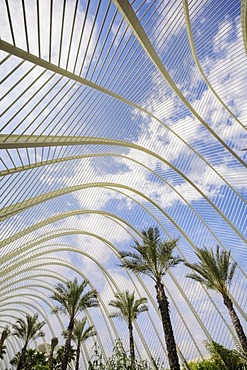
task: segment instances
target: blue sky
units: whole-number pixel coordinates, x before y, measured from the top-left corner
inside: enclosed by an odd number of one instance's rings
[[[138,18],[147,12],[141,22],[162,62],[179,89],[204,122],[204,127],[176,94],[153,64],[119,13],[114,17],[116,7],[112,3],[105,19],[108,2],[102,1],[96,18],[97,2],[90,3],[76,68],[74,68],[80,32],[84,23],[85,8],[80,2],[72,39],[64,35],[71,35],[75,2],[67,1],[60,66],[69,70],[79,74],[83,60],[82,76],[130,100],[134,105],[127,104],[92,88],[74,82],[38,67],[27,73],[34,66],[26,61],[3,82],[2,91],[6,95],[0,106],[3,113],[1,126],[6,126],[0,134],[73,135],[119,140],[114,146],[109,144],[73,146],[54,149],[28,149],[1,151],[2,160],[9,168],[39,161],[50,160],[59,157],[76,156],[80,158],[9,175],[3,179],[3,207],[56,190],[76,186],[82,188],[39,204],[3,221],[3,238],[8,237],[40,221],[65,211],[92,210],[90,214],[78,214],[55,222],[36,230],[2,249],[1,255],[19,248],[34,238],[66,229],[73,229],[95,233],[121,250],[130,247],[132,239],[144,228],[158,223],[165,238],[180,237],[180,251],[190,260],[194,259],[193,246],[215,246],[219,244],[230,250],[241,268],[231,292],[246,310],[245,303],[242,299],[246,285],[243,272],[247,267],[245,248],[246,226],[246,168],[211,134],[214,133],[244,161],[247,154],[239,150],[246,146],[246,90],[247,70],[240,23],[240,2],[230,1],[217,3],[210,1],[196,10],[191,9],[191,25],[198,59],[209,82],[227,107],[232,111],[232,116],[212,92],[197,68],[192,55],[184,20],[182,3],[177,2],[164,8],[162,4],[146,2],[139,11]],[[49,253],[49,246],[67,244],[92,255],[109,271],[121,289],[132,288],[128,275],[117,267],[114,254],[103,241],[88,235],[74,233],[42,244]],[[227,346],[232,345],[230,333],[224,325],[216,334],[213,326],[221,320],[208,297],[198,286],[192,287],[184,278],[186,272],[184,266],[172,271],[212,335]],[[106,304],[112,297],[112,293],[103,273],[93,262],[79,254],[64,251],[50,254],[55,258],[60,258],[83,271],[95,284]],[[187,321],[194,321],[190,328],[202,351],[205,337],[186,301],[170,276],[167,276],[167,287]],[[186,358],[198,357],[197,349],[193,343],[187,348],[188,332],[175,308],[173,314],[176,335]],[[62,5],[53,8],[51,62],[57,65],[59,57]],[[41,29],[41,56],[48,61],[49,52],[49,2],[44,0],[40,9]],[[13,0],[10,4],[17,46],[26,49],[21,3]],[[30,51],[38,56],[37,21],[32,15],[34,5],[28,0],[26,4]],[[2,39],[12,44],[5,5],[1,0]],[[6,76],[21,60],[12,56],[1,65],[2,76]],[[130,224],[133,229],[116,219],[93,213],[98,210],[109,212]],[[148,346],[160,357],[161,347],[151,337]],[[53,269],[69,278],[73,275],[68,268],[59,266]],[[225,319],[229,320],[219,299],[214,296]],[[117,323],[121,334],[126,338],[125,327]],[[144,281],[154,298],[151,282]],[[137,10],[142,3],[135,1],[132,9]],[[160,325],[157,316],[150,307],[156,324]],[[102,317],[99,313],[94,322],[101,323]],[[141,353],[145,352],[136,336]],[[145,333],[149,331],[143,322],[142,326]],[[10,93],[5,93],[20,80]],[[142,286],[137,282],[138,287],[145,294]],[[51,317],[56,329],[56,319]],[[154,15],[147,24],[148,16]],[[1,51],[2,59],[7,55]],[[6,167],[0,164],[2,171]]]

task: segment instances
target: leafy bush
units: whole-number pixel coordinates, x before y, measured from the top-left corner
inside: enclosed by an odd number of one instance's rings
[[[213,341],[209,343],[206,343],[206,347],[208,350],[210,355],[210,359],[205,360],[198,362],[190,362],[189,364],[190,370],[245,370],[247,365],[246,360],[243,356],[240,355],[237,351],[228,349],[221,345]]]
[[[133,370],[131,366],[131,360],[124,349],[122,342],[119,339],[115,344],[112,356],[105,361],[100,351],[99,346],[95,342],[94,349],[94,353],[89,364],[88,370]],[[154,364],[152,364],[146,360],[141,360],[135,359],[134,370],[166,370],[163,366],[159,361],[155,363],[153,359]]]
[[[47,357],[45,353],[39,352],[33,349],[28,349],[25,356],[25,362],[23,365],[23,370],[34,370],[39,369],[40,366],[46,366],[47,364]],[[10,362],[11,365],[18,366],[20,360],[21,352],[18,352],[15,356]]]

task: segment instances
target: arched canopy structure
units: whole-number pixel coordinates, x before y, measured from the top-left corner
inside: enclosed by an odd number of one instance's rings
[[[134,336],[138,355],[143,358],[159,358],[168,366],[166,353],[152,281],[135,275],[119,267],[119,250],[128,250],[135,240],[140,240],[142,230],[150,226],[158,226],[164,239],[179,238],[178,252],[185,261],[195,262],[195,247],[219,247],[232,251],[231,259],[237,262],[237,271],[231,289],[231,296],[242,324],[246,330],[246,230],[247,222],[246,197],[247,175],[246,167],[247,87],[247,0],[212,1],[184,0],[158,1],[138,0],[0,0],[1,37],[0,42],[1,74],[0,172],[2,193],[0,214],[1,226],[0,255],[1,268],[0,329],[26,314],[38,312],[41,318],[47,320],[46,341],[60,335],[67,322],[62,317],[50,315],[54,303],[50,299],[54,285],[75,277],[89,279],[90,283],[100,294],[100,309],[86,312],[90,323],[96,326],[98,342],[104,355],[110,356],[115,338],[119,336],[127,347],[127,329],[124,323],[109,319],[109,302],[117,291],[128,289],[148,298],[150,312],[137,319]],[[182,265],[167,274],[164,281],[171,308],[171,316],[181,364],[186,360],[203,357],[205,350],[203,342],[213,340],[232,348],[235,334],[220,298],[185,277],[188,269]],[[5,367],[18,348],[18,343],[8,338]],[[91,353],[92,341],[88,340],[83,356],[86,365]]]

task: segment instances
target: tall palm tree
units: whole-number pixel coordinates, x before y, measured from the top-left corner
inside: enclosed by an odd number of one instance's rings
[[[177,245],[178,240],[165,241],[161,241],[159,229],[150,227],[147,231],[142,231],[142,244],[135,242],[135,245],[133,246],[134,252],[121,252],[120,255],[123,260],[121,265],[139,274],[143,274],[148,276],[155,282],[156,296],[161,316],[168,356],[169,363],[172,370],[178,370],[180,369],[176,346],[170,316],[168,299],[165,293],[164,286],[162,279],[168,269],[177,265],[177,264],[183,260],[178,256],[173,256],[172,254]]]
[[[84,318],[81,320],[75,320],[75,324],[74,326],[72,338],[73,340],[76,344],[76,363],[75,370],[79,370],[79,362],[81,349],[81,345],[89,338],[95,335],[96,335],[96,331],[94,330],[94,326],[89,326],[85,329],[86,321],[86,317],[82,317]]]
[[[14,331],[13,331],[12,335],[16,336],[24,341],[24,345],[21,351],[20,358],[18,363],[17,370],[23,369],[22,368],[25,362],[26,353],[27,351],[27,347],[30,342],[31,341],[36,339],[39,337],[44,337],[45,333],[41,330],[44,325],[45,325],[45,321],[39,322],[38,321],[38,314],[33,315],[35,316],[27,315],[26,316],[26,320],[19,318],[16,322],[16,323],[12,325]]]
[[[51,345],[48,361],[48,365],[51,370],[52,370],[53,366],[53,357],[55,348],[58,344],[58,342],[59,342],[57,337],[53,337],[51,340]]]
[[[64,284],[59,283],[56,287],[54,293],[51,298],[60,304],[54,308],[53,312],[59,312],[64,314],[69,317],[69,324],[67,330],[67,332],[64,349],[63,360],[61,366],[61,370],[66,370],[68,363],[68,358],[71,345],[72,335],[76,318],[78,314],[86,308],[98,306],[97,293],[95,290],[90,290],[85,293],[85,290],[88,285],[88,281],[84,280],[79,284],[76,277],[73,281],[68,281]]]
[[[11,332],[8,326],[6,326],[2,332],[1,334],[0,341],[0,359],[3,359],[3,357],[6,352],[5,349],[6,351],[6,346],[4,344],[5,340],[10,336]]]
[[[206,288],[214,290],[222,295],[224,303],[228,310],[234,327],[243,350],[247,353],[247,339],[242,326],[235,310],[229,294],[229,290],[236,268],[236,262],[231,264],[230,260],[231,252],[223,250],[221,252],[219,246],[217,246],[215,254],[213,249],[201,248],[196,248],[196,254],[199,259],[199,263],[184,263],[188,267],[195,271],[186,275],[186,276],[204,285]]]
[[[147,298],[142,297],[138,299],[135,299],[134,292],[130,294],[128,290],[120,293],[115,293],[115,300],[110,300],[109,304],[118,310],[110,315],[110,317],[120,317],[126,320],[128,325],[129,335],[129,341],[131,361],[131,368],[134,369],[135,357],[134,341],[133,334],[133,322],[139,314],[148,310],[148,307],[146,306]]]

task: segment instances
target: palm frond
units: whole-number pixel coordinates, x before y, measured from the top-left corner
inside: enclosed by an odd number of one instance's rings
[[[201,284],[206,286],[210,289],[214,289],[210,287],[212,286],[211,285],[208,280],[197,274],[193,273],[188,273],[190,274],[186,274],[186,277],[190,278],[196,281],[201,283]]]
[[[94,326],[89,326],[86,328],[85,329],[87,321],[86,317],[83,317],[82,320],[75,320],[75,323],[72,336],[73,341],[79,346],[85,341],[89,338],[95,335],[96,335],[96,331],[94,330]]]
[[[92,289],[85,292],[85,290],[89,284],[88,280],[83,280],[80,284],[76,277],[73,281],[68,281],[64,284],[59,283],[55,288],[53,295],[50,297],[54,300],[59,303],[51,312],[66,314],[70,319],[74,319],[80,312],[87,308],[93,307],[97,307],[99,303],[98,302],[98,294],[96,290]]]
[[[114,318],[115,317],[124,318],[127,322],[131,319],[132,320],[136,319],[139,314],[145,311],[148,309],[146,305],[147,299],[143,297],[139,298],[140,299],[135,299],[135,295],[134,290],[131,294],[128,290],[121,292],[119,292],[115,293],[115,300],[110,300],[109,305],[117,309],[114,313],[110,313],[110,317]]]
[[[178,239],[167,241],[161,241],[160,236],[159,229],[156,227],[142,231],[142,244],[135,242],[135,245],[131,248],[135,251],[120,252],[120,257],[122,260],[122,266],[138,274],[142,274],[146,275],[150,277],[155,281],[161,281],[162,277],[166,272],[170,268],[175,266],[183,260],[179,256],[173,257],[172,254],[175,248],[177,247]]]
[[[230,251],[221,250],[217,245],[215,253],[212,248],[208,249],[205,247],[196,249],[196,254],[199,260],[197,263],[189,264],[191,263],[185,263],[185,265],[195,271],[197,274],[194,273],[185,275],[199,282],[204,285],[210,289],[214,289],[224,295],[227,291],[227,285],[231,285],[230,284],[233,278],[236,267],[236,263],[235,262],[231,265],[230,259],[231,253]]]
[[[17,338],[23,339],[26,344],[30,342],[31,340],[35,340],[36,338],[44,336],[44,334],[41,330],[44,325],[45,325],[45,321],[39,322],[38,319],[38,314],[33,315],[35,316],[27,315],[26,316],[26,320],[19,318],[16,322],[16,323],[12,325],[13,330],[13,335],[19,337]]]
[[[230,270],[228,276],[228,284],[231,284],[233,278],[237,265],[237,263],[235,262],[233,262],[230,268]]]

